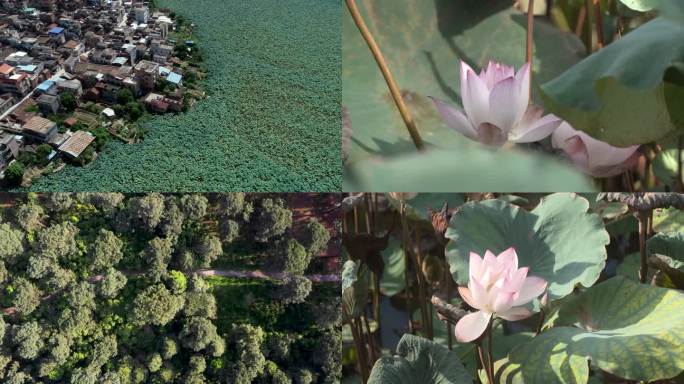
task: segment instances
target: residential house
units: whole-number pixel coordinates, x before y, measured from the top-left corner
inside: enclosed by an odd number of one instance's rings
[[[58,132],[56,123],[39,116],[34,116],[23,125],[22,132],[26,137],[35,141],[44,143],[50,141],[56,136]]]
[[[11,93],[19,97],[25,97],[30,91],[30,80],[28,76],[29,75],[17,73],[16,68],[13,67],[7,64],[2,64],[0,67],[0,93]]]
[[[43,94],[37,98],[36,101],[41,111],[44,115],[48,115],[55,114],[59,111],[60,105],[58,96],[46,94]]]
[[[0,135],[0,172],[3,172],[15,158],[17,158],[19,150],[19,144],[14,135],[2,134],[4,135]]]
[[[147,91],[154,90],[156,82],[159,77],[159,64],[147,60],[143,60],[138,63],[135,68],[135,75],[142,89]]]
[[[4,114],[7,111],[15,104],[16,100],[12,95],[12,94],[7,93],[0,96],[0,114]]]
[[[75,131],[64,143],[59,146],[58,150],[61,152],[74,159],[79,157],[95,139],[94,135],[89,132],[83,131]]]

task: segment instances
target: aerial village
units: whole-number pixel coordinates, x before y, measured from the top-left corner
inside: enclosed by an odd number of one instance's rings
[[[158,9],[149,1],[87,0],[0,0],[0,182],[9,187],[28,187],[37,176],[58,171],[67,164],[84,165],[92,162],[110,139],[129,143],[139,142],[145,130],[136,122],[146,113],[183,112],[204,95],[196,83],[203,75],[202,59],[192,39],[193,25],[171,12]]]

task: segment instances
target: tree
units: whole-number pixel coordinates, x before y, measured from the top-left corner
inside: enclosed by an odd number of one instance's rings
[[[13,285],[14,289],[14,296],[12,303],[16,309],[16,312],[21,316],[26,316],[32,313],[37,308],[40,303],[40,292],[33,283],[23,277],[15,278]]]
[[[101,227],[99,234],[89,247],[88,254],[90,261],[90,269],[96,273],[117,265],[123,256],[123,241],[117,237],[114,233]]]
[[[149,371],[154,373],[159,371],[162,367],[163,361],[159,353],[154,353],[148,358],[147,362],[147,366]]]
[[[71,377],[70,384],[96,384],[98,381],[98,372],[90,367],[83,368],[81,367],[76,367],[72,372]]]
[[[294,380],[295,384],[309,384],[313,383],[313,375],[311,371],[307,369],[301,369],[296,372],[294,376]]]
[[[174,270],[169,271],[169,280],[170,288],[173,293],[177,295],[183,294],[187,288],[187,278],[182,272]]]
[[[96,208],[106,214],[111,214],[120,206],[124,199],[124,195],[120,193],[77,193],[77,200],[78,200],[85,204],[92,204]]]
[[[237,361],[233,362],[229,374],[234,384],[250,384],[264,369],[267,361],[261,351],[261,346],[264,339],[264,334],[262,329],[258,326],[254,326],[250,324],[238,324],[232,326],[230,344],[231,350],[235,352],[238,357]]]
[[[36,320],[13,326],[13,333],[11,339],[12,343],[16,348],[15,352],[21,359],[31,360],[38,356],[44,345],[42,337],[42,331]]]
[[[306,224],[303,231],[302,244],[310,255],[317,255],[327,247],[328,242],[330,239],[330,235],[327,229],[315,219],[311,218]]]
[[[169,360],[175,356],[178,352],[178,347],[177,342],[173,339],[169,337],[165,337],[162,347],[162,355],[163,359],[168,360]]]
[[[245,193],[238,192],[236,193],[226,193],[221,195],[220,204],[221,216],[225,218],[235,218],[242,213],[244,208],[245,202]]]
[[[257,218],[254,224],[255,232],[255,241],[266,242],[273,237],[281,235],[292,226],[292,212],[284,207],[283,201],[279,199],[275,200],[268,198],[262,200],[261,207],[257,214]]]
[[[118,349],[117,338],[114,334],[105,336],[96,343],[93,349],[89,364],[89,368],[95,368],[98,370],[107,363],[118,354]]]
[[[38,232],[36,237],[36,241],[34,245],[34,249],[37,254],[47,257],[56,261],[62,258],[69,258],[78,255],[79,251],[76,241],[76,236],[80,230],[68,221],[62,223],[54,224]]]
[[[68,112],[73,112],[76,108],[79,105],[75,96],[72,92],[63,92],[59,97],[60,104],[62,108]]]
[[[121,88],[117,93],[116,95],[117,103],[121,105],[125,105],[129,103],[134,101],[134,98],[132,92],[127,88]]]
[[[15,257],[22,255],[24,251],[24,234],[21,230],[13,229],[8,223],[0,224],[0,260],[7,260],[11,265],[14,261]]]
[[[144,196],[131,198],[129,201],[129,212],[132,217],[138,220],[142,227],[151,233],[158,226],[161,221],[162,216],[164,212],[164,197],[158,193],[151,193]]]
[[[304,272],[308,267],[311,257],[306,251],[303,246],[294,239],[290,238],[290,239],[280,241],[269,250],[267,263],[269,270],[299,275],[304,273]]]
[[[341,377],[341,356],[339,352],[342,348],[342,342],[341,331],[337,328],[330,328],[326,330],[323,330],[316,340],[316,344],[313,353],[313,363],[320,367],[321,371],[324,372],[327,377],[327,382],[337,382]]]
[[[185,294],[185,300],[184,313],[186,317],[200,317],[212,319],[215,319],[217,310],[215,296],[208,292],[190,291]]]
[[[219,338],[216,327],[209,319],[200,317],[192,317],[186,319],[183,327],[179,335],[179,338],[183,346],[192,350],[198,352],[208,347],[215,339]]]
[[[134,102],[130,102],[125,105],[125,109],[126,113],[131,120],[134,121],[138,120],[143,114],[144,110],[140,103],[138,102],[132,101]]]
[[[27,232],[32,232],[36,229],[41,225],[41,220],[44,213],[43,208],[39,205],[33,202],[30,202],[25,204],[20,205],[16,211],[15,214],[16,223],[23,229]]]
[[[7,184],[11,186],[19,186],[22,182],[25,171],[25,167],[24,164],[18,161],[14,161],[5,171],[4,179]]]
[[[230,244],[239,237],[240,233],[240,225],[235,221],[231,219],[227,219],[220,223],[220,229],[222,240],[224,244]]]
[[[160,226],[161,234],[168,238],[177,239],[182,232],[185,216],[179,207],[178,208],[177,199],[173,196],[168,196],[165,201],[165,208]]]
[[[295,304],[304,302],[310,293],[312,288],[312,282],[304,276],[296,276],[289,276],[282,280],[274,291],[274,297],[272,298],[279,300],[285,304]]]
[[[104,277],[100,283],[99,290],[100,295],[106,298],[115,298],[123,287],[125,287],[127,280],[126,276],[121,272],[113,268],[109,268],[106,273]]]
[[[189,220],[194,221],[199,221],[206,215],[208,206],[208,202],[207,198],[202,195],[196,194],[189,194],[183,196],[180,200],[180,206],[182,211]]]
[[[81,281],[71,285],[65,294],[66,300],[70,308],[85,308],[93,311],[96,307],[94,287],[87,281]]]
[[[36,158],[38,162],[39,165],[43,166],[47,165],[49,161],[48,157],[53,150],[53,148],[48,144],[40,144],[36,149]]]
[[[171,258],[173,250],[173,244],[169,239],[156,237],[149,242],[146,248],[143,252],[143,257],[149,267],[148,275],[153,281],[158,282],[166,273],[168,264]]]
[[[158,284],[148,287],[136,296],[133,302],[131,313],[131,319],[133,323],[140,326],[147,325],[154,325],[163,326],[170,322],[181,309],[183,306],[183,297],[175,296],[161,284]]]
[[[46,195],[46,200],[45,204],[50,210],[58,212],[62,212],[70,209],[73,205],[73,200],[70,193],[53,192]]]
[[[197,263],[200,268],[209,268],[212,262],[218,258],[223,252],[221,241],[215,236],[208,234],[201,239],[195,248],[198,259],[198,263]]]

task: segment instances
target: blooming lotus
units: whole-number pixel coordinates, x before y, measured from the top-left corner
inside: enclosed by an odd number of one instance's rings
[[[550,135],[562,121],[553,115],[542,116],[542,110],[538,107],[530,105],[530,66],[527,62],[516,74],[514,68],[501,64],[492,62],[477,75],[467,63],[461,62],[461,96],[465,115],[459,108],[451,106],[442,101],[432,98],[447,125],[469,138],[491,146],[500,146],[507,142],[524,143],[538,141]]]
[[[594,138],[583,132],[576,130],[566,122],[563,122],[557,130],[552,134],[552,147],[563,150],[576,166],[584,172],[595,177],[608,177],[617,175],[634,166],[638,159],[640,153],[637,153],[638,145],[624,148],[615,147]]]
[[[458,287],[459,293],[465,302],[478,311],[465,316],[458,321],[455,328],[456,339],[461,342],[469,342],[477,339],[484,333],[491,319],[495,315],[506,320],[514,321],[523,319],[533,315],[530,310],[522,306],[544,293],[547,283],[544,279],[532,276],[527,276],[528,267],[518,268],[518,258],[516,252],[513,248],[509,248],[497,256],[488,250],[485,252],[484,259],[474,252],[470,254],[468,287]]]

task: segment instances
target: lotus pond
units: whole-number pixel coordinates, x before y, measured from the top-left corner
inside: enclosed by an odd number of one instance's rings
[[[597,383],[678,382],[684,374],[684,195],[671,193],[537,194],[510,195],[489,193],[469,194],[411,193],[365,194],[347,196],[342,239],[348,258],[343,269],[342,300],[344,328],[344,382],[381,384],[524,383]]]
[[[195,30],[209,74],[203,86],[208,95],[187,113],[171,116],[155,116],[146,121],[147,135],[142,143],[133,145],[113,143],[91,164],[82,168],[70,166],[58,173],[41,178],[31,189],[39,191],[256,191],[335,191],[341,188],[340,138],[341,104],[340,55],[340,26],[341,5],[335,0],[295,0],[284,3],[277,0],[232,1],[220,0],[163,0],[157,2],[160,7],[168,7],[197,25]]]

